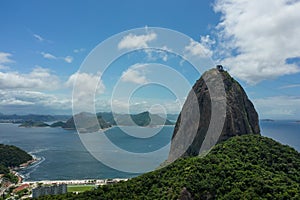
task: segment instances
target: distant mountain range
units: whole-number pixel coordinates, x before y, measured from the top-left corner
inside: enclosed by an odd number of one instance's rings
[[[157,114],[151,114],[151,113],[147,111],[137,114],[120,114],[109,112],[101,112],[97,113],[97,116],[102,116],[102,118],[110,124],[113,125],[132,126],[136,125],[141,126],[147,126],[166,125],[173,125],[175,124],[168,119],[169,118],[166,119]]]
[[[96,131],[100,129],[104,129],[108,128],[112,126],[143,126],[143,127],[147,126],[170,125],[174,125],[174,123],[167,119],[165,119],[160,116],[156,114],[152,114],[148,112],[144,112],[137,114],[120,114],[109,112],[101,112],[96,114],[97,120],[93,114],[84,112],[75,115],[68,120],[62,127],[66,129],[73,129],[77,128],[78,132],[91,132]]]
[[[22,123],[28,121],[33,121],[37,122],[38,121],[42,122],[61,121],[65,121],[70,118],[70,115],[38,115],[36,114],[20,115],[15,114],[11,115],[6,115],[2,113],[0,113],[0,123],[6,122],[13,123]]]
[[[0,122],[19,123],[21,127],[61,127],[65,129],[74,130],[79,128],[79,132],[91,132],[96,131],[100,129],[104,129],[108,128],[112,126],[143,126],[143,127],[147,126],[170,125],[174,125],[174,121],[176,120],[178,115],[172,114],[166,116],[171,118],[170,119],[166,119],[157,114],[153,114],[147,111],[137,114],[123,114],[108,112],[100,112],[96,114],[97,118],[96,119],[94,114],[86,112],[82,112],[73,116],[63,115],[36,115],[32,114],[28,115],[5,115],[0,112]],[[51,124],[46,122],[55,122]]]

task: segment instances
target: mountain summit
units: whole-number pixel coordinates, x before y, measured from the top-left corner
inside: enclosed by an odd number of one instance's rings
[[[195,156],[204,151],[208,150],[218,142],[226,140],[232,136],[248,134],[260,134],[258,115],[252,103],[248,98],[242,86],[218,65],[216,69],[212,69],[204,73],[198,81],[194,85],[187,98],[176,123],[172,138],[171,147],[168,159],[171,162],[180,157],[191,156]]]

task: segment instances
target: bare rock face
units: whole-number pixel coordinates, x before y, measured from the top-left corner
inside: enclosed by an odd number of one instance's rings
[[[245,92],[239,83],[230,76],[227,72],[222,69],[211,69],[203,74],[199,80],[195,84],[189,94],[176,123],[172,138],[171,147],[168,159],[169,163],[180,157],[191,156],[196,156],[208,150],[214,145],[219,142],[234,136],[246,134],[260,134],[258,115],[252,103],[248,98]]]

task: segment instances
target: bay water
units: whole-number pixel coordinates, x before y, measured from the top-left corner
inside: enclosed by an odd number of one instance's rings
[[[90,154],[83,145],[76,131],[69,130],[65,130],[61,128],[21,128],[16,124],[4,123],[0,125],[0,143],[12,145],[19,147],[37,157],[39,161],[33,165],[19,172],[29,181],[50,180],[91,179],[122,178],[127,178],[136,176],[139,174],[123,172],[113,169],[101,163]],[[155,137],[140,138],[124,135],[123,131],[118,127],[114,127],[105,131],[105,133],[110,140],[121,148],[134,153],[143,153],[153,151],[170,144],[174,126],[164,126]],[[276,121],[260,121],[262,135],[272,138],[282,143],[293,147],[300,152],[300,124],[294,121],[282,120]],[[167,159],[169,148],[165,148],[165,150],[160,154],[159,159],[156,157],[150,158],[149,162],[154,166],[158,167],[163,160]],[[130,127],[132,132],[137,132],[153,128]],[[111,159],[121,159],[117,157],[111,157]]]

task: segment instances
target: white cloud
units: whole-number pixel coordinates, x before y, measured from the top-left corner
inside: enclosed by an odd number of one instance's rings
[[[157,61],[159,59],[164,60],[162,61],[167,62],[169,58],[170,52],[173,52],[172,49],[171,49],[166,46],[164,46],[159,49],[146,49],[142,50],[147,54],[147,60],[150,61]]]
[[[111,99],[111,106],[112,106],[114,111],[123,112],[127,112],[129,109],[130,105],[128,101],[122,101],[117,99],[113,99],[112,101]]]
[[[181,110],[181,103],[177,100],[172,100],[168,99],[168,100],[163,99],[151,98],[144,98],[130,99],[128,103],[128,99],[124,98],[125,99],[119,98],[121,99],[116,99],[110,100],[107,107],[112,106],[114,112],[125,113],[129,111],[132,113],[140,113],[146,111],[151,111],[151,113],[155,113],[160,114],[164,113],[165,111],[168,113],[179,113]]]
[[[17,98],[11,97],[13,98],[5,99],[1,99],[0,102],[0,106],[13,106],[11,105],[17,106],[21,106],[32,105],[35,103],[26,101],[15,99]]]
[[[300,114],[300,97],[294,96],[272,96],[274,97],[269,97],[258,99],[254,99],[253,101],[262,118],[288,118],[286,117],[295,118],[300,117],[299,112]]]
[[[22,74],[18,72],[0,72],[0,89],[44,89],[53,90],[59,88],[60,84],[59,78],[56,75],[52,74],[50,70],[45,68],[39,67],[35,67],[30,73],[26,74]]]
[[[202,58],[211,57],[212,55],[212,51],[205,45],[208,45],[208,41],[207,38],[201,38],[203,43],[200,43],[195,41],[191,39],[189,45],[185,46],[184,53],[185,57],[194,56],[196,56]],[[205,39],[207,40],[205,41],[204,39]]]
[[[282,86],[278,89],[284,89],[291,88],[300,87],[300,84],[291,84],[289,85]]]
[[[74,49],[73,52],[76,53],[80,53],[85,51],[85,49],[83,48],[79,48],[81,49]]]
[[[160,52],[160,56],[162,59],[162,60],[166,62],[168,59],[168,54],[171,52],[173,52],[172,49],[168,48],[167,46],[163,46],[161,49],[163,50]]]
[[[66,81],[66,86],[70,88],[73,88],[73,100],[72,98],[73,104],[77,107],[74,109],[82,109],[79,111],[93,111],[94,106],[95,102],[95,97],[105,92],[105,86],[102,81],[103,80],[100,80],[101,73],[94,74],[82,73],[76,72],[70,76],[67,82]]]
[[[122,38],[118,45],[118,49],[127,49],[142,48],[146,48],[148,47],[148,43],[156,39],[157,38],[157,34],[153,32],[151,33],[139,35],[135,35],[130,33],[130,34]]]
[[[41,54],[44,58],[52,60],[63,60],[68,63],[72,63],[73,59],[73,58],[72,56],[60,57],[54,56],[54,55],[49,53],[41,52]]]
[[[70,63],[72,63],[73,59],[73,57],[69,56],[67,56],[64,58],[65,62]]]
[[[0,52],[0,69],[9,69],[8,65],[7,67],[6,64],[14,62],[14,61],[9,58],[12,56],[10,53],[2,52]]]
[[[89,90],[93,92],[94,93],[95,91],[99,94],[103,93],[105,91],[105,87],[102,81],[103,80],[100,80],[101,73],[94,74],[82,73],[77,72],[73,74],[72,74],[67,81],[66,84],[69,87],[73,87],[75,82],[76,82],[76,86],[79,87],[78,90],[83,92]]]
[[[33,34],[33,37],[37,39],[38,41],[43,42],[45,39],[41,37],[41,36],[37,34]]]
[[[300,1],[287,2],[286,0],[253,0],[249,1],[245,0],[217,0],[214,8],[216,12],[222,12],[221,21],[217,27],[219,34],[219,39],[218,48],[216,54],[221,57],[225,57],[221,61],[229,70],[231,74],[251,84],[254,84],[260,81],[284,75],[292,74],[300,72],[299,66],[295,64],[288,64],[284,61],[288,58],[300,56],[300,19]]]
[[[56,95],[46,94],[42,92],[33,91],[29,90],[0,90],[0,107],[3,112],[8,113],[44,113],[42,112],[50,113],[54,110],[57,112],[63,112],[65,113],[71,111],[71,102],[70,98],[62,97],[64,96]]]
[[[123,72],[120,80],[124,82],[129,82],[139,84],[144,84],[148,82],[146,76],[146,69],[148,64],[143,64],[139,63],[130,67],[124,72]]]
[[[41,54],[44,58],[48,59],[52,59],[56,60],[57,58],[57,57],[49,53],[41,52]]]

